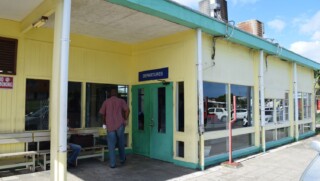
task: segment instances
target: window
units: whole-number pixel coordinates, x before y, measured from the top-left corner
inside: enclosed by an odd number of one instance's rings
[[[252,115],[252,101],[253,103],[252,96],[252,88],[249,86],[231,85],[231,104],[233,104],[233,96],[236,96],[236,117],[237,119],[233,126],[233,128],[239,128],[243,127],[252,126],[253,124]],[[231,111],[231,117],[233,117],[233,111]]]
[[[228,121],[227,123],[228,118],[227,103],[227,84],[218,83],[204,82],[203,81],[204,110],[204,121],[205,131],[221,130],[225,130],[227,127]],[[220,112],[217,111],[220,110]]]
[[[45,80],[27,79],[26,84],[26,92],[25,121],[25,129],[26,131],[35,130],[48,130],[49,124],[49,84],[50,84],[49,80]]]
[[[312,94],[310,93],[298,92],[297,96],[298,98],[298,105],[297,103],[298,109],[298,120],[309,119],[311,119],[311,98]]]
[[[101,127],[103,122],[100,116],[99,111],[102,104],[106,99],[110,97],[110,93],[111,89],[117,89],[118,91],[118,97],[124,99],[127,103],[128,97],[128,86],[126,85],[105,84],[90,83],[86,83],[86,110],[85,127]]]
[[[310,119],[311,117],[311,93],[302,93],[303,97],[303,106],[304,110],[303,112],[304,114],[303,118],[306,119]]]
[[[285,94],[284,105],[283,103],[284,109],[283,108],[284,111],[284,120],[287,121],[289,120],[289,94],[287,91]]]
[[[184,132],[184,112],[185,114],[184,105],[184,82],[179,82],[178,85],[178,127],[177,125],[178,131],[183,132]]]
[[[79,82],[69,82],[68,85],[68,117],[69,121],[68,126],[72,128],[80,128],[81,126],[81,83]]]
[[[15,75],[16,73],[16,69],[17,51],[18,41],[17,39],[13,39],[0,37],[0,74],[8,74]]]

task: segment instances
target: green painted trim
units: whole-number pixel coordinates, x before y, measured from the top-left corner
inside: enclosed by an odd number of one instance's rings
[[[226,28],[227,24],[184,6],[174,2],[167,0],[105,0],[112,3],[127,7],[141,12],[173,22],[192,29],[200,28],[203,31],[214,36],[224,36],[226,33]],[[316,70],[320,69],[320,64],[314,61],[297,54],[289,50],[282,48],[282,51],[278,49],[278,44],[272,43],[264,39],[251,34],[241,30],[235,27],[232,33],[232,29],[229,25],[228,33],[233,35],[227,39],[231,41],[251,48],[259,50],[263,50],[269,54],[276,55],[280,52],[279,58],[299,64]]]
[[[314,136],[316,133],[315,131],[309,131],[309,132],[299,135],[299,139],[298,137],[299,140]]]
[[[294,138],[292,137],[285,137],[287,138],[283,138],[279,140],[267,142],[266,145],[266,150],[276,147],[278,147],[289,143],[294,142]]]
[[[233,159],[238,158],[239,158],[250,155],[257,153],[261,151],[261,149],[262,148],[253,146],[254,147],[251,147],[239,150],[233,151],[232,154]],[[207,166],[216,165],[220,163],[228,160],[229,158],[229,154],[227,153],[223,153],[218,155],[206,158],[205,159],[205,164],[206,168]]]
[[[186,162],[178,160],[173,160],[173,163],[176,165],[184,167],[193,169],[197,169],[200,168],[199,164],[188,162]]]

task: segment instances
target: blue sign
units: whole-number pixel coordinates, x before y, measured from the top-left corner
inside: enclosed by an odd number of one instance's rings
[[[139,81],[156,80],[160,79],[164,79],[168,78],[168,67],[164,68],[151,70],[140,72],[139,73]]]

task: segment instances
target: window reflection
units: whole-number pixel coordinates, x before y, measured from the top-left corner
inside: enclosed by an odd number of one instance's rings
[[[138,130],[144,130],[144,121],[145,117],[144,110],[144,90],[143,88],[138,90]]]
[[[252,88],[249,86],[231,85],[231,103],[233,103],[233,96],[236,96],[236,117],[237,119],[233,126],[233,128],[238,128],[251,126],[253,125],[252,116],[253,116],[252,111],[252,102],[253,104],[252,95]],[[234,113],[232,109],[231,114],[231,116],[232,118]]]
[[[128,90],[128,86],[126,85],[105,84],[90,83],[86,83],[86,110],[85,127],[101,127],[102,123],[102,120],[99,114],[99,110],[105,100],[106,99],[110,97],[111,88],[112,89],[117,89],[118,91],[118,97],[124,99],[127,103]]]
[[[227,127],[228,122],[227,99],[227,84],[218,83],[204,82],[203,83],[204,105],[204,117],[205,131],[221,130],[225,130]]]
[[[68,85],[68,117],[69,121],[68,123],[71,128],[80,128],[81,126],[81,83],[79,82],[69,82]]]
[[[162,87],[158,88],[158,132],[161,133],[165,133],[166,131],[166,91],[165,93],[166,88],[165,87]]]
[[[49,84],[50,84],[49,80],[45,80],[27,79],[26,84],[26,98],[25,115],[26,113],[25,120],[25,130],[29,131],[32,130],[47,130],[49,126]]]

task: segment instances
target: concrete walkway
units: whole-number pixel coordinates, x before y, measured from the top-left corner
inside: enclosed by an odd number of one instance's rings
[[[312,140],[320,140],[320,136],[316,136],[311,138],[297,142],[262,153],[238,160],[243,166],[235,169],[222,166],[217,166],[208,168],[204,171],[198,171],[180,167],[172,164],[135,155],[129,155],[127,162],[124,166],[120,166],[114,169],[110,169],[107,164],[107,162],[100,162],[93,159],[81,160],[78,167],[69,170],[68,175],[68,180],[76,181],[80,181],[84,180],[88,181],[113,180],[136,181],[179,180],[220,181],[271,181],[298,181],[301,175],[311,160],[315,157],[317,153],[309,147]],[[14,181],[18,180],[29,181],[43,181],[50,180],[50,171],[41,171],[22,175],[23,171],[16,171],[14,172],[0,172],[0,181]]]

